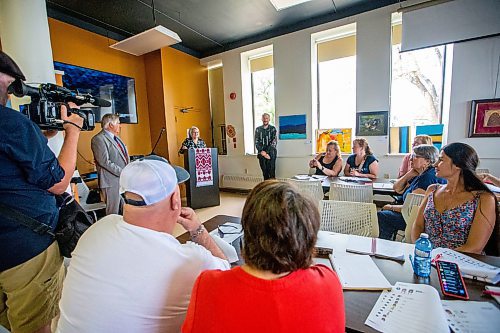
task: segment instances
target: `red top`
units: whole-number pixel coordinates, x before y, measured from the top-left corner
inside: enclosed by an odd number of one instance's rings
[[[345,332],[345,318],[342,288],[336,273],[324,265],[316,265],[306,269],[302,269],[276,280],[264,280],[253,276],[247,273],[238,266],[229,271],[214,270],[201,273],[194,286],[185,322],[182,328],[182,332],[318,332]]]

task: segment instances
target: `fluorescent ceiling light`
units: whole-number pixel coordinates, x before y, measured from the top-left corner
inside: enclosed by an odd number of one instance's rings
[[[278,11],[303,3],[311,1],[312,0],[270,0],[270,1],[276,9]]]
[[[139,56],[152,51],[181,42],[181,40],[178,34],[160,25],[116,43],[110,46],[112,48],[134,55]]]

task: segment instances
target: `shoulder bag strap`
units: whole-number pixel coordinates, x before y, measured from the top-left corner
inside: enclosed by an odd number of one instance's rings
[[[0,212],[5,216],[18,223],[21,224],[30,229],[34,232],[40,235],[48,234],[54,237],[55,236],[51,229],[51,227],[32,218],[7,205],[0,203]]]

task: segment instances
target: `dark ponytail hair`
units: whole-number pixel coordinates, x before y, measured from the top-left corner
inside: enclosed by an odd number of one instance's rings
[[[499,216],[498,207],[498,202],[495,195],[492,192],[477,176],[475,172],[479,162],[478,156],[475,150],[471,146],[464,143],[457,142],[446,145],[441,149],[452,161],[454,165],[461,169],[461,173],[466,191],[483,191],[492,195],[495,199],[495,222],[491,236],[484,249],[487,254],[498,256],[499,254],[499,248],[498,240],[500,229],[499,231],[498,214]]]
[[[479,162],[478,156],[475,150],[469,145],[457,142],[446,145],[441,149],[452,161],[454,165],[461,169],[465,190],[470,192],[473,191],[484,191],[493,194],[489,189],[477,176],[475,171]]]

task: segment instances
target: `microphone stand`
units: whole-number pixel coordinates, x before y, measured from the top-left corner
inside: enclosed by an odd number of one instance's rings
[[[159,136],[150,154],[148,155],[152,155],[156,154],[154,152],[163,134],[166,130],[163,126],[160,132]]]

